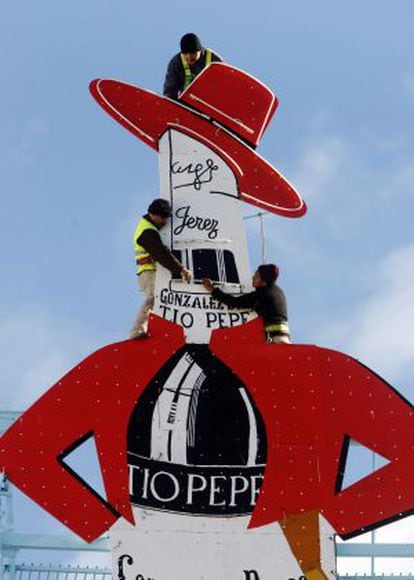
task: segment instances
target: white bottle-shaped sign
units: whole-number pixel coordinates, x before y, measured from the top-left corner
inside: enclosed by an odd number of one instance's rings
[[[194,275],[191,284],[172,278],[169,270],[157,267],[154,313],[184,327],[187,343],[153,379],[132,414],[128,434],[128,460],[130,476],[130,492],[136,528],[120,519],[110,532],[114,569],[121,580],[296,580],[305,578],[278,524],[248,530],[248,525],[263,479],[267,444],[263,422],[246,388],[236,376],[209,352],[208,344],[212,330],[242,324],[252,315],[248,312],[227,308],[214,300],[201,284],[202,278],[207,277],[224,290],[236,294],[252,290],[246,239],[235,177],[225,160],[200,141],[171,128],[162,137],[159,144],[161,184],[161,196],[169,200],[172,207],[172,220],[162,231],[163,241]],[[321,518],[322,558],[326,570],[335,570],[333,542],[328,539],[332,532]]]

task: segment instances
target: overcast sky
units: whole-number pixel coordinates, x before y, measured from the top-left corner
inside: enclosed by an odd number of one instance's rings
[[[0,286],[1,409],[24,409],[68,369],[97,347],[126,337],[138,304],[131,240],[136,220],[158,191],[158,156],[106,116],[87,93],[91,78],[116,78],[160,92],[167,62],[178,50],[179,37],[187,31],[196,31],[206,45],[219,52],[226,61],[249,72],[272,88],[281,103],[258,151],[294,183],[308,204],[308,215],[296,221],[274,216],[266,217],[267,253],[281,268],[280,282],[287,293],[294,341],[313,343],[347,352],[374,369],[412,401],[414,397],[414,227],[414,91],[413,36],[414,4],[411,0],[279,1],[189,3],[88,0],[70,2],[3,0],[0,5],[0,51],[2,58],[0,122],[1,262],[2,282]],[[260,262],[259,223],[247,220],[252,269]],[[246,216],[257,210],[244,206]],[[405,539],[414,539],[405,527]]]

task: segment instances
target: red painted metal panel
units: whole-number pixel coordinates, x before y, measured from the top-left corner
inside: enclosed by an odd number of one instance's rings
[[[411,513],[414,508],[414,413],[412,405],[381,378],[354,359],[339,352],[310,345],[267,345],[263,340],[259,320],[230,330],[223,329],[214,332],[211,344],[212,351],[239,376],[249,389],[265,422],[268,441],[267,463],[264,482],[251,522],[251,526],[258,526],[282,519],[290,515],[317,509],[327,518],[341,536],[348,537]],[[391,461],[387,465],[341,492],[337,485],[341,478],[344,443],[349,437],[372,449]]]
[[[206,114],[254,145],[258,144],[263,133],[277,108],[278,102],[271,90],[263,84],[243,71],[223,63],[213,63],[202,71],[180,97],[180,101],[189,105]]]
[[[38,400],[0,439],[0,465],[14,485],[86,541],[92,541],[108,530],[120,515],[133,522],[128,486],[128,472],[126,458],[126,427],[135,403],[156,371],[184,342],[182,328],[155,317],[151,326],[152,338],[145,341],[130,340],[110,345],[97,351],[76,366]],[[108,502],[105,502],[63,465],[59,457],[86,435],[92,432],[94,434]]]

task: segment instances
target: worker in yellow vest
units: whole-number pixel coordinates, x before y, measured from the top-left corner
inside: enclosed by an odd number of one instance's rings
[[[221,57],[210,49],[202,47],[201,41],[195,33],[187,33],[181,38],[180,45],[180,53],[176,54],[171,60],[168,65],[163,90],[163,95],[176,100],[179,96],[202,70],[212,62],[222,62]]]
[[[148,206],[148,212],[139,221],[134,236],[134,244],[139,288],[145,294],[145,299],[139,310],[134,324],[130,332],[129,338],[147,338],[147,323],[149,310],[153,308],[154,300],[155,278],[157,263],[159,263],[170,271],[175,278],[180,277],[186,282],[190,282],[192,275],[163,243],[158,230],[165,226],[171,215],[171,205],[166,199],[156,199]]]

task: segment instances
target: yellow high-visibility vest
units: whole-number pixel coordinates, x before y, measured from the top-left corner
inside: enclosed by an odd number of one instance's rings
[[[147,251],[147,250],[138,244],[137,240],[145,230],[154,230],[158,232],[158,228],[143,216],[138,223],[137,227],[134,234],[134,242],[135,256],[137,267],[137,275],[146,270],[156,270],[156,262]]]
[[[184,70],[185,79],[184,84],[184,89],[186,89],[196,76],[196,75],[192,73],[191,69],[189,64],[182,53],[181,54],[181,59]],[[212,52],[210,49],[206,49],[206,57],[205,66],[208,66],[212,61]]]

